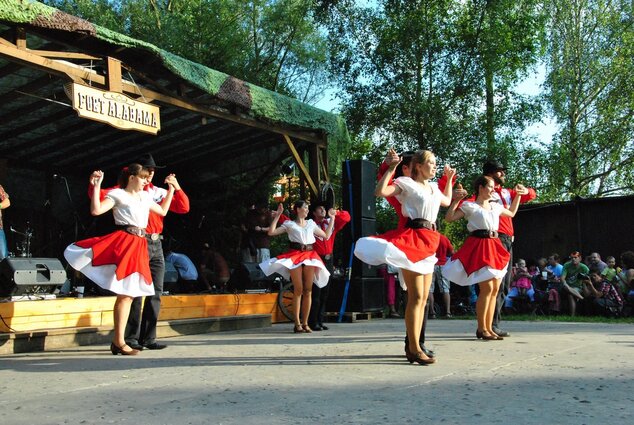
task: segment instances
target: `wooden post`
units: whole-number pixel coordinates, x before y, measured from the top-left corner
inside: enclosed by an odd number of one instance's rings
[[[108,90],[114,92],[123,93],[122,74],[121,67],[121,63],[119,60],[109,57],[107,59],[107,82]]]

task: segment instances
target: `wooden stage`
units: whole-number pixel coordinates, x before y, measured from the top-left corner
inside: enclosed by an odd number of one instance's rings
[[[85,298],[65,298],[2,302],[0,306],[0,354],[8,354],[18,352],[39,351],[76,345],[86,345],[103,342],[113,330],[113,309],[115,297],[87,297]],[[159,318],[158,336],[163,337],[214,331],[266,326],[275,323],[288,321],[277,306],[277,293],[249,294],[169,295],[162,296],[162,306]]]

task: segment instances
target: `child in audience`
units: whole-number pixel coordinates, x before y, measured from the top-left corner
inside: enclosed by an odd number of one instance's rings
[[[519,296],[526,296],[528,291],[531,287],[531,276],[526,266],[526,261],[523,259],[518,259],[517,266],[513,268],[513,282],[511,283],[511,287],[515,286],[518,290]]]
[[[606,261],[607,266],[601,273],[601,275],[606,282],[614,283],[616,279],[616,274],[617,274],[615,257],[611,256],[607,256]]]

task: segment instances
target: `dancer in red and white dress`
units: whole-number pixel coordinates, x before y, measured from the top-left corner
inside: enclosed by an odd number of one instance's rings
[[[495,186],[494,180],[487,176],[480,176],[474,181],[475,201],[466,201],[459,205],[461,199],[454,199],[447,212],[445,218],[449,222],[455,221],[464,217],[468,220],[467,227],[470,233],[462,246],[443,267],[442,272],[445,277],[458,285],[467,286],[478,283],[479,287],[479,293],[476,305],[477,321],[478,325],[476,336],[487,340],[499,340],[504,339],[493,332],[493,317],[495,310],[497,293],[501,280],[506,275],[510,254],[504,247],[500,241],[497,233],[500,215],[509,217],[513,217],[516,213],[520,202],[520,196],[515,197],[508,210],[496,202],[490,202]],[[515,188],[519,196],[529,192],[524,186],[518,184]]]
[[[336,211],[331,208],[328,212],[330,219],[327,229],[323,230],[311,219],[307,219],[309,211],[309,204],[303,200],[295,201],[293,209],[296,219],[284,221],[278,228],[277,224],[283,211],[283,205],[280,203],[268,231],[268,235],[273,236],[287,233],[290,241],[290,250],[266,261],[260,263],[260,267],[266,275],[278,273],[293,283],[293,305],[295,328],[294,333],[311,333],[312,329],[308,325],[308,318],[311,306],[312,287],[313,283],[321,289],[327,285],[330,274],[319,255],[313,249],[316,235],[326,240],[330,238],[334,226]]]
[[[156,204],[143,188],[148,182],[149,171],[138,164],[132,164],[122,170],[119,180],[119,188],[109,191],[102,201],[99,195],[104,173],[100,171],[93,172],[90,182],[93,186],[93,195],[91,199],[91,215],[100,215],[113,208],[114,223],[121,228],[107,235],[87,239],[70,244],[64,252],[65,258],[73,268],[79,271],[101,287],[117,294],[114,310],[114,337],[111,347],[112,354],[137,355],[139,350],[132,349],[125,344],[124,333],[130,310],[130,305],[134,297],[153,295],[154,291],[150,270],[147,243],[145,235],[150,210],[162,216],[167,214],[174,192],[174,186],[169,183],[169,190],[162,204]]]
[[[448,206],[451,202],[453,177],[456,171],[446,164],[443,171],[449,182],[442,193],[436,183],[428,181],[436,176],[436,159],[431,151],[417,151],[411,159],[411,177],[399,177],[390,185],[395,170],[401,159],[392,148],[386,160],[390,167],[378,183],[375,194],[384,197],[395,196],[401,204],[403,215],[408,218],[406,227],[390,231],[382,235],[362,238],[357,241],[354,253],[358,258],[370,265],[388,264],[399,269],[401,285],[407,288],[408,299],[405,314],[406,329],[408,337],[408,348],[406,355],[410,363],[428,364],[435,362],[420,349],[419,340],[422,323],[436,258],[435,254],[439,243],[439,235],[436,229],[435,222],[441,205]]]

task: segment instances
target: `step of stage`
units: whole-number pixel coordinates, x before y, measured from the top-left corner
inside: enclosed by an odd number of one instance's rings
[[[109,344],[112,339],[112,327],[78,327],[57,329],[28,331],[12,333],[0,333],[0,355],[32,352],[53,351],[59,349],[80,346]],[[271,314],[254,314],[248,315],[214,317],[160,321],[157,327],[157,333],[158,339],[173,337],[183,335],[201,334],[206,333],[272,327]]]

